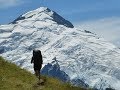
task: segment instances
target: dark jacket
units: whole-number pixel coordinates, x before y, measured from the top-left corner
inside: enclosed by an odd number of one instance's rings
[[[36,70],[40,70],[43,62],[42,57],[41,51],[39,50],[33,50],[33,56],[31,60],[31,63],[34,63],[34,69]]]

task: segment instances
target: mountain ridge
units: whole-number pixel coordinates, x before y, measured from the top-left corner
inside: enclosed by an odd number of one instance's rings
[[[0,26],[0,46],[1,44],[0,51],[1,55],[11,62],[15,63],[16,64],[22,68],[24,68],[32,72],[33,72],[33,69],[31,63],[30,65],[30,61],[32,54],[32,50],[36,48],[37,48],[41,50],[43,55],[43,67],[49,63],[52,65],[51,68],[52,71],[57,71],[54,69],[54,65],[53,62],[55,57],[58,62],[59,66],[59,68],[58,66],[59,71],[63,71],[66,77],[66,75],[70,78],[70,82],[75,85],[81,85],[86,84],[83,86],[98,88],[96,89],[103,90],[110,87],[110,88],[114,88],[117,90],[119,90],[120,86],[119,87],[120,81],[120,72],[119,74],[120,68],[119,64],[120,62],[120,49],[119,49],[115,46],[102,38],[98,37],[97,35],[87,31],[76,29],[78,28],[72,27],[66,26],[66,20],[63,24],[59,24],[53,19],[54,18],[43,12],[39,13],[39,10],[46,10],[46,6],[41,8],[29,12],[22,15],[28,17],[35,14],[36,12],[36,15],[32,17],[21,20],[16,20],[17,23],[13,24],[3,25]],[[50,15],[53,15],[52,11],[49,11]],[[49,69],[48,74],[52,73]]]
[[[46,7],[41,7],[35,10],[29,12],[20,16],[12,22],[11,22],[12,24],[16,24],[18,20],[19,21],[20,20],[28,19],[33,17],[36,16],[37,14],[42,13],[42,12],[48,15],[52,18],[49,18],[50,19],[56,22],[57,24],[64,25],[67,27],[73,28],[74,26],[72,25],[72,23],[64,19],[64,18],[62,18],[60,15],[57,14],[56,12],[52,11],[49,8]],[[37,13],[35,13],[29,16],[29,14],[31,14],[32,12],[37,12]],[[28,15],[28,16],[27,16]],[[39,16],[38,16],[39,17]],[[47,19],[48,19],[48,18]]]

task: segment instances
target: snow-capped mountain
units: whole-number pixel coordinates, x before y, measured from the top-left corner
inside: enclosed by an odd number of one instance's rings
[[[43,64],[42,73],[48,75],[57,77],[64,81],[68,81],[75,85],[80,85],[86,87],[91,87],[96,88],[100,90],[105,90],[105,88],[113,88],[117,90],[119,90],[120,86],[120,51],[117,47],[87,30],[80,30],[74,27],[71,23],[60,16],[56,13],[45,7],[41,7],[35,10],[34,10],[22,15],[8,25],[0,25],[0,55],[4,57],[11,62],[12,62],[32,72],[33,72],[33,68],[30,62],[32,55],[32,50],[37,48],[41,50],[42,52],[44,62]]]

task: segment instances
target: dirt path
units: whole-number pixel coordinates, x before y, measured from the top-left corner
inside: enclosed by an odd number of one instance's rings
[[[33,86],[34,89],[36,90],[36,89],[38,90],[41,89],[39,90],[44,89],[45,85],[44,87],[45,83],[45,80],[44,79],[40,79],[40,80],[36,82]]]

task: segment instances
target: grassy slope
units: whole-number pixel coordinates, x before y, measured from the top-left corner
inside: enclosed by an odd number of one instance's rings
[[[44,85],[41,86],[37,85],[38,80],[34,75],[27,71],[23,69],[19,69],[21,68],[11,63],[9,63],[6,61],[1,57],[0,58],[0,90],[42,90],[40,89],[45,90],[84,90],[86,89],[82,89],[79,87],[74,87],[69,84],[64,83],[56,79],[49,77],[42,76],[42,79],[45,80],[46,80],[44,84]]]

